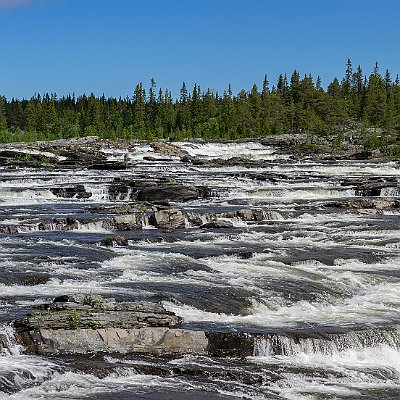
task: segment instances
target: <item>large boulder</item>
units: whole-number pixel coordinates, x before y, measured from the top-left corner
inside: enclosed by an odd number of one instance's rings
[[[149,222],[154,226],[160,229],[170,230],[181,229],[185,228],[185,219],[183,214],[181,210],[177,209],[169,209],[165,210],[156,211],[156,212],[150,216]]]
[[[117,215],[111,220],[110,224],[113,229],[121,231],[135,230],[140,229],[142,228],[142,224],[143,216],[142,216],[138,214],[127,214],[125,215]]]

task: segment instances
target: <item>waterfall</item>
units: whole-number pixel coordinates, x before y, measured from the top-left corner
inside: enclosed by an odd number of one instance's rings
[[[270,356],[279,355],[290,356],[302,353],[305,354],[317,354],[332,355],[350,349],[360,350],[369,347],[377,347],[380,345],[386,345],[396,350],[400,350],[400,327],[390,330],[373,329],[369,330],[353,331],[343,334],[327,334],[322,337],[300,337],[296,335],[291,336],[277,335],[264,335],[256,338],[254,348],[254,356]]]
[[[9,324],[2,324],[0,327],[0,352],[2,356],[6,355],[17,356],[22,353],[22,346],[17,343],[15,336],[15,331],[13,327]]]

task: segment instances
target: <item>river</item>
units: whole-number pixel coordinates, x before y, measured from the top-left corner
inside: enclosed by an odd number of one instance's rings
[[[147,144],[139,144],[127,153],[120,149],[102,149],[111,160],[129,160],[129,168],[122,170],[19,168],[0,167],[0,226],[16,227],[0,234],[0,330],[9,340],[0,357],[0,399],[291,399],[380,399],[400,399],[400,209],[370,210],[334,207],[331,203],[362,198],[356,182],[390,181],[374,198],[400,198],[400,165],[394,161],[332,160],[294,159],[259,143],[186,143],[176,144],[182,149],[205,160],[244,157],[252,161],[235,165],[207,163],[196,165],[156,154]],[[23,348],[14,342],[14,333],[10,321],[23,316],[35,306],[51,301],[55,296],[72,293],[90,293],[123,300],[161,301],[165,308],[184,318],[183,326],[192,329],[240,332],[259,335],[253,356],[245,358],[217,358],[190,355],[173,359],[107,355],[92,357],[43,357],[24,354]],[[153,179],[204,186],[211,188],[211,197],[172,205],[186,212],[215,213],[252,208],[263,209],[262,221],[247,221],[231,217],[232,228],[209,229],[192,226],[187,221],[185,229],[164,232],[144,222],[141,230],[118,232],[128,239],[129,246],[106,247],[98,244],[111,233],[100,222],[113,216],[113,208],[130,202],[129,195],[110,196],[109,188],[114,179]],[[77,186],[81,184],[90,195],[86,198],[57,197],[51,189]],[[86,222],[70,230],[58,229],[56,223],[46,225],[47,229],[38,229],[41,222],[68,217]],[[102,367],[102,374],[94,374],[88,366],[95,364]]]

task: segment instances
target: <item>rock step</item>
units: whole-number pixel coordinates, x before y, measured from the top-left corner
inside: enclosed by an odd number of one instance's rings
[[[174,208],[168,208],[155,211],[132,212],[128,214],[122,214],[116,215],[112,218],[95,220],[85,219],[76,219],[72,217],[48,219],[34,224],[8,225],[0,225],[0,233],[9,234],[39,230],[40,231],[63,231],[78,230],[83,227],[89,230],[91,226],[112,231],[126,231],[139,230],[150,227],[168,231],[180,229],[201,227],[205,229],[228,228],[233,227],[233,223],[226,219],[235,219],[246,222],[255,222],[284,219],[277,211],[269,211],[258,208],[219,213],[212,213],[182,212],[182,210]],[[105,239],[102,245],[108,246],[119,245],[123,246],[128,244],[123,237],[114,238],[110,237]]]
[[[244,333],[208,332],[185,329],[171,329],[167,327],[146,327],[127,329],[110,327],[98,329],[42,329],[20,332],[16,335],[18,342],[24,345],[27,354],[54,355],[77,355],[103,353],[114,354],[139,354],[161,356],[174,356],[190,354],[205,355],[216,357],[245,357],[253,355],[256,342],[255,335]]]

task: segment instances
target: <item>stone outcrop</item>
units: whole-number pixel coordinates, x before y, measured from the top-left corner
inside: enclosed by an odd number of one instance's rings
[[[66,218],[57,218],[52,220],[48,220],[41,222],[38,226],[38,230],[55,230],[62,231],[75,230],[79,228],[79,221],[73,218],[68,217]]]
[[[340,182],[342,186],[353,186],[355,191],[355,196],[370,196],[374,197],[381,196],[383,189],[393,188],[392,189],[398,188],[399,183],[396,178],[390,177],[371,177],[367,178],[349,178],[345,179]]]
[[[41,167],[51,167],[57,164],[58,159],[55,157],[51,157],[47,155],[29,151],[0,150],[0,165],[7,166],[15,166],[32,168]]]
[[[55,188],[51,188],[50,190],[54,195],[58,197],[84,199],[89,198],[93,195],[92,194],[91,192],[87,192],[84,186],[85,185],[78,185],[71,187]]]
[[[35,353],[47,355],[80,354],[105,353],[132,354],[136,353],[152,355],[161,355],[206,354],[206,350],[208,343],[204,333],[200,331],[192,331],[180,329],[171,329],[163,327],[144,327],[137,329],[109,328],[103,329],[79,329],[72,331],[63,329],[57,330],[39,329],[32,338],[35,344]]]
[[[156,152],[167,155],[181,158],[185,157],[190,158],[190,156],[188,152],[182,149],[181,148],[170,143],[162,142],[155,142],[151,144],[151,145]]]
[[[142,187],[137,191],[136,196],[139,201],[158,202],[172,201],[175,202],[183,202],[197,199],[201,196],[201,192],[195,187],[190,185],[185,185],[173,183],[167,183],[163,184],[159,184],[151,186]]]
[[[142,223],[143,215],[134,213],[132,214],[120,215],[114,216],[110,222],[104,224],[109,228],[114,229],[120,231],[124,231],[142,229]]]
[[[339,208],[356,209],[375,209],[396,208],[400,208],[400,199],[388,198],[378,198],[366,198],[356,199],[342,200],[334,202],[326,203],[325,207]]]
[[[181,318],[166,310],[159,303],[137,302],[118,302],[91,295],[64,295],[54,299],[53,303],[45,305],[25,317],[14,322],[17,342],[24,345],[26,352],[30,354],[53,355],[82,355],[99,353],[140,354],[159,356],[173,356],[189,354],[206,355],[221,357],[246,357],[253,354],[257,335],[238,332],[210,332],[180,328]],[[0,335],[0,348],[9,346],[7,338]]]
[[[0,234],[11,234],[38,230],[43,231],[64,231],[77,230],[81,228],[88,229],[93,227],[122,232],[141,230],[149,227],[167,231],[171,231],[188,228],[195,228],[199,227],[207,229],[232,228],[234,220],[255,223],[266,220],[278,220],[283,218],[278,212],[265,210],[261,208],[251,208],[219,213],[208,212],[204,213],[186,212],[176,208],[165,208],[154,205],[149,207],[144,205],[137,206],[122,206],[115,209],[104,209],[104,212],[117,213],[114,217],[96,220],[90,219],[77,219],[72,217],[48,219],[32,224],[0,225]],[[397,207],[398,200],[378,199],[373,200],[365,199],[366,202],[371,202],[372,206],[368,207],[368,203],[360,203],[361,200],[349,200],[326,204],[327,207],[346,208],[370,208],[379,203],[384,207]],[[121,235],[106,237],[100,244],[104,246],[126,246],[128,241]],[[93,212],[100,212],[96,207]],[[138,210],[143,206],[143,211]]]
[[[156,212],[150,216],[149,220],[150,224],[160,229],[169,230],[181,229],[185,228],[185,219],[183,214],[181,210],[177,209],[169,209],[165,210],[156,211]]]

